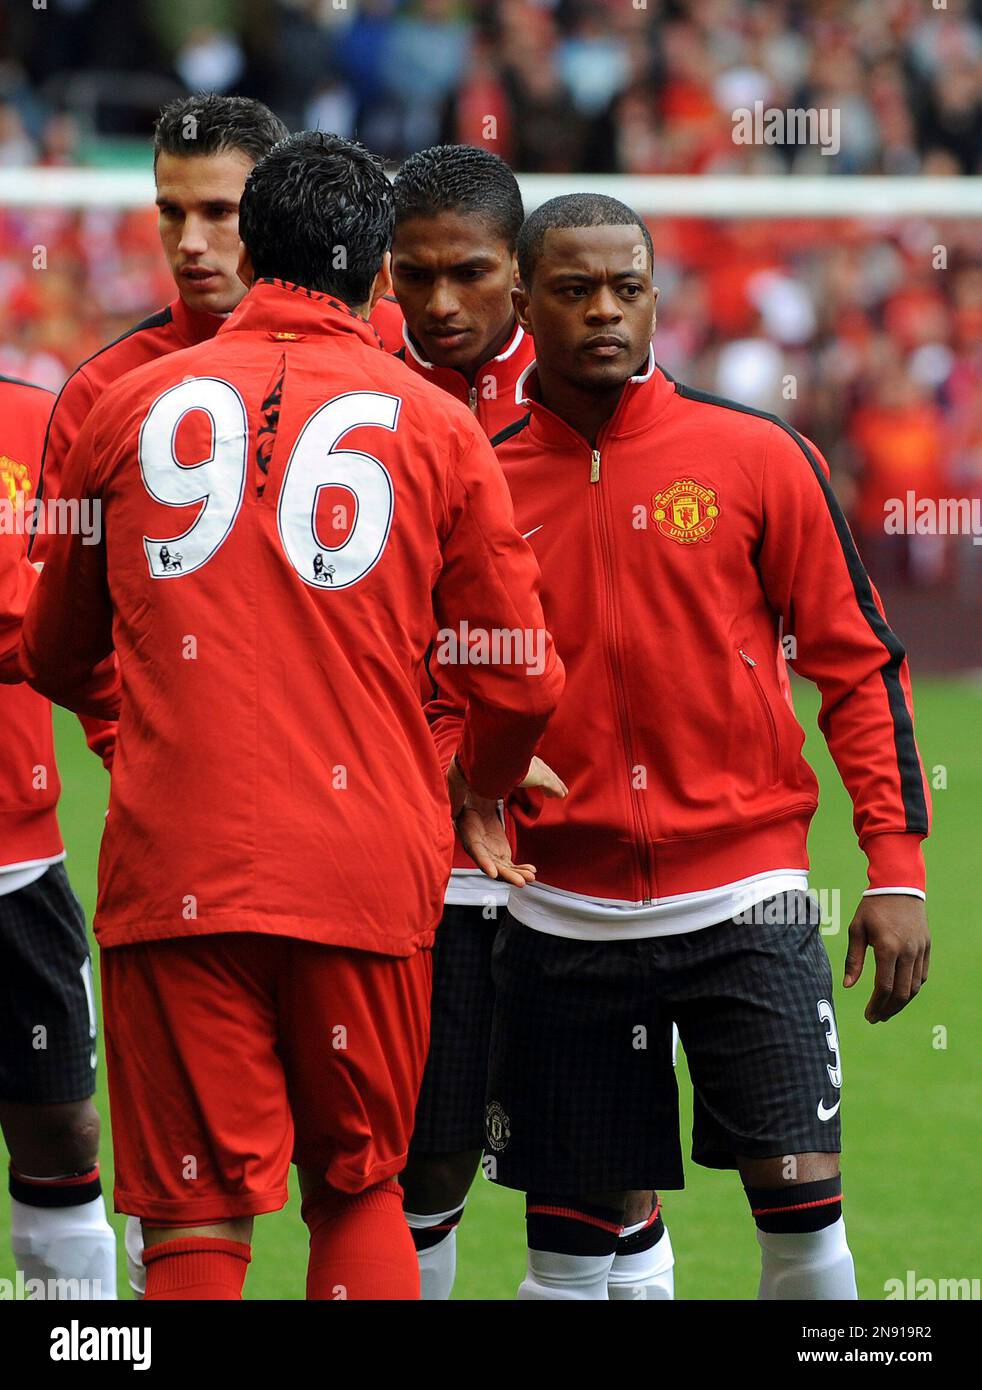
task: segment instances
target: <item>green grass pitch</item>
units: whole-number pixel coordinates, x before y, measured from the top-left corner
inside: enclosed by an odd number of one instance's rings
[[[980,1196],[977,1157],[981,1102],[978,1061],[978,983],[982,977],[982,914],[977,881],[979,816],[982,799],[982,687],[969,681],[922,680],[915,690],[920,748],[934,788],[934,833],[928,844],[929,912],[935,943],[930,984],[904,1014],[886,1025],[868,1026],[862,1016],[873,978],[870,963],[858,987],[835,993],[844,1068],[844,1209],[863,1299],[883,1299],[886,1279],[971,1277],[980,1275],[974,1232]],[[665,1211],[676,1252],[677,1295],[685,1299],[752,1299],[756,1292],[757,1252],[754,1229],[736,1174],[705,1171],[688,1162],[686,1191],[666,1194]],[[812,687],[795,683],[796,708],[808,732],[807,754],[822,783],[822,803],[810,837],[814,889],[841,892],[839,931],[825,935],[836,980],[841,981],[848,923],[865,882],[862,858],[853,839],[850,805],[814,724],[818,698]],[[456,1299],[512,1299],[524,1268],[522,1199],[477,1177],[459,1235]],[[90,918],[94,903],[96,860],[109,779],[84,744],[77,722],[60,711],[55,712],[63,795],[60,812],[71,877]],[[295,1193],[285,1211],[258,1219],[247,1299],[303,1298],[306,1242]],[[107,1188],[112,1186],[104,1069],[96,1098],[104,1121],[102,1159]],[[12,1277],[7,1204],[0,1201],[0,1277]],[[684,1061],[680,1053],[679,1076],[687,1135],[692,1110]],[[120,1240],[120,1287],[128,1297]]]

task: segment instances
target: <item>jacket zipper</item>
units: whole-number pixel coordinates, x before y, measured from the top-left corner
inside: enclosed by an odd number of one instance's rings
[[[767,723],[771,747],[772,759],[772,783],[779,780],[779,745],[775,719],[757,673],[757,661],[752,658],[741,648],[739,654],[746,666],[751,677],[753,686]]]
[[[597,493],[598,514],[605,596],[609,617],[610,640],[609,645],[611,671],[614,682],[623,747],[632,779],[635,762],[626,692],[622,669],[617,627],[615,621],[615,591],[613,581],[613,569],[604,495],[602,491]],[[650,895],[651,871],[649,834],[644,810],[635,788],[631,786],[629,796],[634,815],[637,840],[635,845],[639,871],[642,879],[642,903],[646,906],[652,903]],[[599,483],[601,453],[594,447],[591,452],[590,483]]]
[[[468,402],[471,413],[478,414],[478,394],[477,387],[473,385],[469,387],[468,396]]]

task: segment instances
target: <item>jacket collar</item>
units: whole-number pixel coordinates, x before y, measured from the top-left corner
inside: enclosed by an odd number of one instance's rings
[[[441,367],[426,360],[409,333],[408,324],[403,323],[403,334],[407,363],[420,373],[430,375],[435,383],[466,400],[469,392],[469,384],[463,374],[452,368]],[[513,362],[517,369],[521,361],[519,350],[526,336],[523,328],[516,322],[512,334],[500,353],[477,368],[476,377],[496,365]],[[497,373],[499,380],[503,375],[509,388],[514,377],[508,378],[508,367],[502,372]]]
[[[644,369],[626,382],[614,413],[602,428],[601,436],[606,442],[642,433],[662,413],[676,393],[675,381],[656,363],[653,347],[649,347],[648,359]],[[529,433],[544,443],[556,446],[568,445],[570,438],[589,448],[587,441],[569,424],[543,404],[539,398],[536,365],[534,361],[521,373],[516,384],[516,403],[530,412]]]
[[[171,322],[179,338],[184,345],[191,346],[210,339],[220,330],[226,320],[227,316],[191,310],[179,295],[170,305]]]
[[[263,278],[257,280],[236,309],[222,325],[218,332],[263,332],[275,339],[300,339],[313,335],[346,335],[360,339],[367,345],[381,348],[381,340],[375,329],[355,311],[334,297],[279,279]]]

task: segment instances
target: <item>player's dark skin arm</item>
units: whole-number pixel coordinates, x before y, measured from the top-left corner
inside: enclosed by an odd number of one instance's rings
[[[875,964],[874,986],[865,1010],[865,1018],[872,1024],[891,1019],[909,1004],[928,978],[931,944],[924,901],[909,894],[883,894],[862,899],[849,928],[849,944],[845,963],[844,986],[849,989],[859,981],[864,967],[867,948],[873,949]]]

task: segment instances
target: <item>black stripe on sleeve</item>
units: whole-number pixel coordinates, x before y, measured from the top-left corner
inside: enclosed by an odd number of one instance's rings
[[[531,413],[527,411],[525,415],[504,428],[490,439],[491,447],[496,447],[523,430],[528,426],[531,418]]]
[[[907,832],[923,835],[928,834],[928,815],[911,715],[907,707],[900,676],[900,669],[906,657],[905,648],[875,604],[870,581],[837,498],[814,453],[799,433],[779,416],[678,384],[677,391],[684,398],[756,416],[775,424],[793,439],[806,457],[823,493],[844,557],[858,605],[871,630],[887,651],[888,659],[881,670],[892,721]]]

